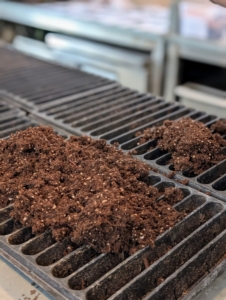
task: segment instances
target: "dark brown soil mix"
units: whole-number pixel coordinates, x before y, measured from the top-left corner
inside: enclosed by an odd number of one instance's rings
[[[188,170],[190,174],[199,174],[226,158],[222,151],[222,147],[226,146],[226,141],[218,133],[212,134],[210,130],[202,123],[188,118],[184,118],[177,121],[172,121],[168,120],[164,122],[163,126],[149,128],[141,132],[137,132],[136,136],[144,135],[140,139],[139,144],[144,143],[152,139],[157,139],[157,145],[161,150],[169,151],[172,155],[172,161],[175,171],[181,171]]]
[[[14,208],[11,213],[12,217],[21,222],[23,226],[31,226],[34,233],[40,233],[48,229],[52,230],[53,237],[58,241],[70,235],[72,241],[78,245],[87,244],[91,245],[99,252],[133,252],[148,245],[153,246],[157,236],[174,225],[184,216],[175,210],[172,206],[184,197],[182,192],[177,189],[166,189],[164,193],[146,183],[149,170],[148,166],[132,157],[129,153],[127,156],[113,146],[108,146],[104,140],[95,141],[87,137],[73,137],[68,141],[57,135],[49,127],[35,127],[12,135],[9,140],[0,141],[0,202],[1,208],[14,202]],[[156,200],[161,196],[160,201]]]
[[[226,134],[226,120],[219,120],[211,126],[210,130],[211,130],[217,133],[222,134]]]

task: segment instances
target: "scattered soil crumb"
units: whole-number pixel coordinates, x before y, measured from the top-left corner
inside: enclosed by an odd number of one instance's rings
[[[172,160],[175,171],[187,171],[188,174],[197,175],[203,172],[226,158],[226,154],[223,154],[222,147],[226,147],[226,141],[217,133],[213,134],[203,123],[193,120],[190,118],[184,118],[177,121],[166,120],[162,126],[150,128],[136,134],[137,135],[143,134],[139,142],[143,143],[151,139],[157,139],[157,146],[162,150],[170,152],[172,156]],[[219,126],[215,125],[215,129],[219,130]]]
[[[36,290],[31,290],[30,293],[32,295],[36,293]]]
[[[147,269],[149,266],[150,265],[147,258],[145,257],[144,256],[143,260],[145,268]]]
[[[137,155],[137,151],[138,150],[134,149],[129,152],[133,155]]]
[[[189,181],[188,179],[185,179],[179,182],[184,185],[188,185]]]
[[[165,279],[162,277],[161,277],[157,279],[157,286],[159,286]]]
[[[125,155],[121,150],[107,144],[102,140],[94,140],[88,137],[72,137],[67,141],[53,132],[51,128],[40,126],[13,134],[9,139],[0,141],[0,206],[3,207],[14,202],[14,208],[11,213],[11,217],[25,226],[31,227],[34,234],[41,233],[50,228],[53,236],[58,241],[70,236],[72,242],[78,245],[90,245],[98,252],[132,253],[146,246],[153,246],[157,236],[173,226],[183,218],[183,214],[175,210],[172,206],[175,202],[184,198],[183,193],[177,189],[166,189],[163,199],[156,201],[162,195],[158,189],[147,184],[150,167],[134,158],[129,154]]]
[[[113,144],[114,145],[112,146],[119,147],[120,144],[118,142],[114,142]]]
[[[159,173],[159,170],[155,168],[152,168],[152,169],[155,173]]]
[[[176,176],[176,172],[173,171],[171,172],[167,175],[167,178],[171,179],[174,178],[175,174]]]
[[[38,300],[38,299],[40,295],[40,292],[38,295],[33,298],[33,300]]]

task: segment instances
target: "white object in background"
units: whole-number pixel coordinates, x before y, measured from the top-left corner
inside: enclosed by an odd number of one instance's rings
[[[109,0],[109,4],[113,7],[117,9],[127,9],[131,7],[132,5],[131,1],[129,0]]]
[[[163,34],[167,33],[169,29],[170,19],[170,9],[162,6],[154,5],[150,5],[143,8],[136,9],[132,4],[130,0],[111,0],[107,1],[106,0],[107,4],[103,4],[98,0],[90,3],[86,3],[71,1],[65,3],[37,4],[36,6],[45,8],[47,10],[51,10],[51,12],[55,12],[60,15],[68,15],[69,18],[74,18],[79,20],[92,21],[102,24],[114,26],[124,28],[128,28],[132,29],[136,31],[141,31],[150,32],[158,34]]]
[[[54,300],[54,298],[49,295],[41,288],[37,285],[30,279],[23,274],[23,273],[13,266],[0,256],[0,300],[14,300],[19,299],[24,300],[28,299],[33,300]]]
[[[203,1],[195,3],[194,2],[182,1],[179,6],[180,24],[180,34],[186,37],[189,37],[201,39],[220,40],[224,40],[226,36],[226,10],[219,6],[213,4],[208,1]]]
[[[16,36],[14,40],[13,41],[13,47],[19,51],[20,51],[26,54],[43,60],[55,62],[55,58],[53,56],[52,49],[42,42],[34,40],[33,39],[21,36]]]
[[[217,115],[218,117],[225,118],[226,114],[226,92],[216,89],[197,84],[191,83],[187,83],[180,86],[175,87],[175,95],[179,98],[179,102],[187,107],[190,107],[200,111],[204,111],[211,115]]]
[[[50,33],[46,35],[45,40],[46,44],[52,49],[54,57],[60,62],[69,66],[78,68],[87,72],[102,76],[111,79],[116,80],[125,86],[143,92],[147,91],[148,85],[148,63],[149,59],[148,55],[138,52],[121,49],[89,41],[82,40],[57,34]]]

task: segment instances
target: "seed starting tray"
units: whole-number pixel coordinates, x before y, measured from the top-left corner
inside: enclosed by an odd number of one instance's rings
[[[33,113],[41,118],[66,130],[77,135],[88,135],[95,139],[104,139],[110,144],[117,143],[124,152],[127,152],[136,150],[136,157],[141,160],[149,164],[155,170],[165,175],[169,175],[173,170],[173,165],[170,163],[171,155],[157,148],[155,140],[151,140],[139,146],[139,141],[142,136],[135,137],[136,133],[150,127],[162,125],[166,119],[175,120],[185,117],[189,117],[195,120],[202,122],[209,127],[219,119],[216,116],[197,111],[177,104],[166,102],[162,99],[147,94],[143,94],[118,86],[106,91],[94,93],[88,96],[71,97],[70,99],[61,99],[48,103],[39,106]],[[190,186],[220,199],[226,201],[226,159],[210,169],[197,176],[192,176],[187,172],[176,172],[174,178],[180,181],[188,180]]]
[[[27,128],[36,126],[41,125],[49,125],[48,123],[30,114],[28,114],[24,111],[19,108],[15,107],[8,102],[10,102],[7,96],[3,95],[0,94],[0,139],[7,139],[10,135],[11,134],[21,130],[25,130]],[[54,126],[50,126],[54,129],[55,132],[67,139],[71,136],[71,134],[62,129],[57,127],[53,125]]]
[[[154,140],[138,145],[140,137],[135,138],[135,133],[149,127],[162,125],[163,121],[168,119],[175,120],[184,117],[190,117],[209,126],[219,119],[216,117],[175,104],[167,102],[160,98],[156,98],[148,94],[144,94],[122,87],[115,83],[77,70],[73,70],[43,62],[6,48],[0,48],[0,54],[4,56],[0,63],[0,87],[8,90],[5,94],[10,95],[14,102],[28,111],[46,121],[77,135],[88,135],[92,137],[105,139],[109,144],[118,143],[120,148],[126,152],[133,150],[137,151],[136,157],[151,165],[153,169],[168,176],[173,170],[173,166],[170,162],[170,154],[158,149]],[[175,179],[182,181],[187,179],[190,186],[220,199],[226,202],[226,159],[212,168],[197,176],[193,176],[187,172],[176,172]],[[69,80],[70,81],[71,91],[67,86]],[[94,86],[90,87],[89,82],[94,82]],[[62,85],[62,81],[67,83]]]
[[[151,140],[142,145],[138,145],[140,137],[135,137],[136,132],[141,131],[149,127],[162,125],[165,119],[176,120],[183,117],[189,117],[202,122],[208,127],[218,120],[217,116],[210,115],[172,103],[166,102],[162,99],[148,94],[144,94],[125,88],[114,82],[76,70],[54,65],[22,54],[10,48],[0,48],[1,59],[0,64],[0,90],[4,88],[4,94],[10,96],[12,101],[21,107],[44,120],[73,134],[80,135],[88,135],[96,139],[105,139],[109,144],[118,143],[120,148],[125,152],[137,150],[136,157],[149,164],[154,170],[168,176],[173,170],[173,166],[170,162],[170,154],[160,150],[156,146],[156,141]],[[179,181],[188,180],[189,186],[214,196],[221,200],[226,201],[226,159],[198,176],[192,176],[187,172],[176,172],[174,178]]]
[[[157,238],[155,249],[145,248],[130,256],[123,254],[98,254],[90,247],[84,245],[65,256],[67,248],[70,243],[68,238],[61,242],[55,242],[49,231],[35,237],[29,228],[14,229],[14,221],[10,217],[11,205],[0,210],[0,248],[3,256],[16,265],[26,274],[31,277],[57,299],[106,300],[173,299],[191,299],[226,269],[226,204],[220,200],[214,198],[195,190],[191,186],[206,192],[210,192],[220,199],[226,200],[225,193],[223,189],[225,176],[224,167],[225,161],[195,178],[189,178],[189,187],[164,177],[151,171],[149,177],[149,184],[158,187],[162,192],[167,187],[176,187],[181,189],[184,194],[184,199],[174,206],[178,211],[186,212],[187,216],[172,228]],[[164,153],[157,149],[155,140],[138,146],[139,138],[135,138],[135,133],[148,127],[161,125],[165,119],[175,120],[187,116],[200,121],[209,126],[216,121],[217,117],[164,101],[160,98],[155,98],[150,95],[141,94],[122,87],[116,84],[108,85],[64,97],[56,92],[51,99],[52,89],[49,90],[49,100],[43,98],[45,93],[40,96],[38,89],[32,90],[37,87],[33,77],[33,85],[27,85],[26,95],[38,95],[40,101],[34,102],[21,97],[26,94],[18,94],[20,90],[13,90],[13,94],[21,95],[16,100],[8,93],[17,82],[17,76],[24,78],[21,69],[10,86],[7,82],[12,79],[10,74],[2,81],[8,92],[3,94],[0,104],[0,138],[7,138],[10,133],[39,124],[53,124],[57,132],[68,137],[69,133],[86,134],[96,138],[102,138],[111,144],[117,142],[123,151],[137,150],[138,158],[148,163],[160,172],[169,174],[172,168],[168,163],[170,154]],[[22,68],[30,75],[34,74],[35,66],[30,70],[30,63],[24,55],[24,60]],[[177,173],[176,178],[180,180],[187,178],[185,173]],[[9,56],[8,60],[12,66],[11,74],[15,71]],[[220,182],[221,190],[213,189]],[[147,259],[152,262],[149,267],[146,263]],[[199,182],[200,178],[204,178],[204,184]],[[65,81],[62,74],[61,80]],[[19,85],[25,84],[26,80]],[[2,69],[0,64],[0,75]]]
[[[0,89],[10,96],[13,96],[15,101],[16,101],[23,107],[30,110],[34,109],[36,105],[64,97],[68,97],[71,95],[82,93],[89,93],[90,90],[101,89],[105,90],[112,86],[117,85],[116,83],[107,79],[77,70],[68,68],[39,60],[25,55],[13,49],[13,48],[9,46],[7,47],[0,47]]]
[[[0,245],[4,257],[16,265],[24,272],[42,286],[57,299],[85,299],[89,300],[120,299],[182,299],[190,299],[195,295],[226,269],[225,257],[226,253],[226,208],[224,203],[187,187],[150,172],[149,183],[162,191],[167,187],[176,187],[181,189],[184,194],[184,199],[175,205],[176,210],[186,212],[187,216],[173,227],[157,238],[155,249],[147,247],[130,256],[123,254],[98,254],[91,247],[85,246],[80,247],[64,257],[64,253],[70,242],[66,239],[61,242],[55,242],[49,231],[37,236],[33,235],[30,228],[23,228],[14,231],[13,226],[14,222],[9,215],[13,205],[0,209]],[[146,266],[144,261],[148,258],[152,262],[150,266]]]

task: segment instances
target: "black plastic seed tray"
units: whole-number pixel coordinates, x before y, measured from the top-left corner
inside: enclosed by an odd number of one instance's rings
[[[136,150],[138,158],[149,164],[156,170],[165,175],[169,174],[173,171],[173,167],[170,163],[170,154],[162,151],[156,147],[156,141],[152,140],[142,145],[139,145],[140,137],[135,137],[136,133],[150,127],[162,125],[166,119],[175,120],[185,117],[190,117],[203,123],[209,127],[219,119],[215,116],[211,115],[173,103],[165,102],[163,99],[154,97],[148,94],[142,94],[120,86],[116,86],[106,91],[98,92],[88,96],[74,96],[69,99],[61,99],[48,103],[40,105],[34,112],[38,116],[72,133],[79,135],[88,135],[96,139],[100,138],[107,140],[109,144],[117,143],[122,150],[126,152]],[[226,201],[226,160],[211,169],[198,176],[194,176],[188,175],[188,172],[177,172],[175,176],[177,180],[189,179],[189,185],[204,192],[207,192],[220,199]]]
[[[47,63],[4,48],[0,48],[0,55],[2,53],[4,60],[0,60],[0,90],[2,82],[7,90],[7,95],[16,94],[24,90],[20,97],[13,97],[13,102],[17,101],[18,104],[39,117],[74,134],[80,135],[85,134],[97,138],[103,138],[109,143],[118,143],[120,148],[126,152],[133,150],[137,150],[137,157],[149,164],[160,173],[167,175],[173,171],[173,167],[170,163],[170,154],[162,151],[156,147],[156,142],[152,140],[142,145],[138,145],[139,137],[135,137],[135,133],[149,127],[161,125],[165,119],[175,120],[187,116],[205,123],[208,127],[216,121],[217,117],[200,112],[172,103],[166,102],[160,98],[156,98],[147,94],[142,94],[106,80],[108,84],[89,88],[89,84],[85,77],[101,81],[105,80],[82,72],[68,69]],[[220,199],[226,201],[226,160],[198,176],[192,176],[185,172],[177,172],[175,176],[177,180],[189,179],[189,185]],[[72,78],[71,85],[79,89],[79,91],[68,94],[67,81],[68,77]],[[85,92],[79,92],[81,86],[85,88]],[[78,83],[73,79],[78,77]]]
[[[29,127],[32,127],[40,125],[47,125],[53,127],[54,131],[63,136],[67,139],[68,138],[69,138],[71,134],[62,129],[57,127],[58,126],[51,125],[45,121],[40,119],[35,116],[29,115],[24,111],[20,109],[9,104],[8,97],[0,94],[0,139],[4,139],[8,138],[11,133],[14,133],[18,131],[23,130]]]
[[[7,138],[10,134],[20,130],[23,130],[31,126],[35,126],[36,125],[35,121],[27,117],[25,112],[8,104],[7,101],[6,97],[2,97],[0,94],[0,138]]]
[[[65,252],[70,243],[69,239],[56,243],[49,232],[37,236],[33,235],[30,228],[13,229],[13,220],[9,215],[13,205],[0,209],[0,248],[3,256],[16,265],[25,273],[35,280],[57,299],[74,299],[100,300],[109,299],[113,300],[130,299],[156,299],[161,300],[180,299],[186,296],[185,300],[190,299],[199,292],[219,274],[225,270],[226,264],[225,258],[226,252],[226,208],[224,203],[194,190],[172,181],[150,171],[149,183],[162,191],[166,188],[175,186],[181,189],[184,195],[184,199],[175,205],[176,210],[187,213],[185,218],[158,238],[154,250],[148,247],[139,251],[131,256],[124,254],[98,254],[90,247],[84,246],[77,248],[73,245],[73,251],[64,257]],[[150,266],[145,265],[147,260],[151,262]]]
[[[107,89],[112,86],[117,85],[116,83],[107,79],[89,74],[78,70],[68,68],[39,60],[22,54],[14,50],[10,47],[0,47],[0,90],[4,91],[7,95],[12,96],[23,107],[30,110],[42,103],[47,103],[60,98],[68,97],[72,95],[83,93],[92,94],[91,90]]]
[[[154,125],[161,125],[163,121],[157,122],[154,122],[149,126],[144,125],[137,129],[133,130],[121,135],[114,138],[109,141],[111,143],[117,142],[122,150],[126,152],[135,150],[136,152],[135,156],[141,160],[151,165],[153,169],[167,176],[174,172],[174,168],[171,162],[171,154],[156,147],[156,140],[151,140],[145,143],[140,145],[139,141],[142,135],[135,137],[135,133],[146,128],[150,127]],[[224,201],[226,201],[226,160],[223,161],[214,166],[206,171],[199,175],[192,174],[188,171],[180,172],[175,172],[174,178],[180,181],[188,180],[188,184],[192,187],[205,193],[207,193]],[[215,123],[219,119],[215,116],[208,115],[202,112],[194,111],[187,115],[193,119],[202,122],[208,127]],[[222,150],[226,153],[226,148]],[[167,117],[163,119],[169,119]]]

